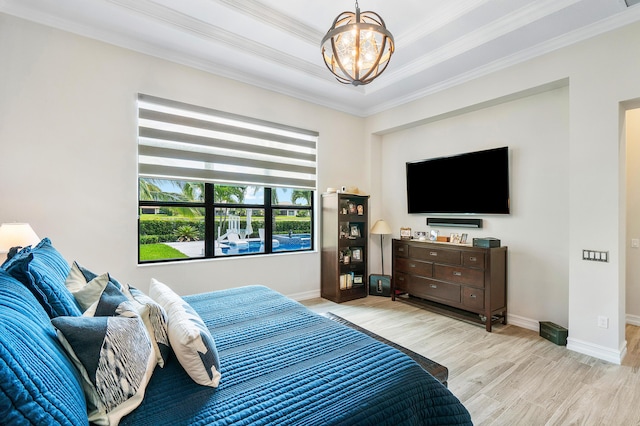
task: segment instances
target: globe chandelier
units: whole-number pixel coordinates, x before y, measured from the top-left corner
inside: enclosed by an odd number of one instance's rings
[[[355,12],[343,12],[335,18],[332,26],[322,40],[321,45],[322,56],[327,67],[341,83],[357,86],[368,84],[381,74],[386,68],[394,51],[394,39],[391,33],[387,30],[383,19],[376,13],[370,11],[360,12],[358,1],[355,1]]]

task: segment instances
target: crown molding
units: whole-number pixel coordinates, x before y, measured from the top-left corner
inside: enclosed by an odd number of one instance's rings
[[[420,86],[404,95],[388,98],[384,92],[372,94],[408,79],[406,87],[411,85],[411,75],[442,61],[446,56],[463,53],[469,48],[463,43],[478,41],[468,37],[484,37],[484,43],[509,32],[511,28],[526,24],[576,3],[579,0],[535,1],[525,8],[515,11],[503,22],[485,26],[471,36],[455,40],[445,48],[438,49],[439,57],[414,62],[397,70],[388,69],[375,84],[357,87],[338,84],[325,67],[276,50],[257,42],[244,38],[206,22],[186,15],[152,0],[102,0],[102,6],[126,8],[147,19],[157,29],[170,29],[214,44],[256,56],[267,65],[276,64],[283,69],[290,68],[298,86],[292,87],[289,81],[270,76],[259,75],[258,65],[239,69],[233,66],[217,63],[215,58],[193,56],[177,48],[169,49],[161,42],[131,38],[129,34],[102,26],[74,20],[66,15],[55,15],[53,7],[38,7],[38,2],[0,0],[0,11],[45,25],[197,69],[264,89],[360,117],[367,117],[450,88],[629,24],[640,21],[640,7],[625,8],[606,19],[469,71],[453,75],[446,80],[427,86]],[[279,28],[283,25],[309,39],[314,32],[295,23],[287,25],[292,19],[277,11],[261,13],[262,21]],[[244,9],[246,13],[258,13],[262,6],[258,0],[246,0],[232,10]],[[451,16],[479,7],[488,0],[468,0],[462,8],[449,10]],[[208,0],[228,5],[232,0]],[[311,77],[307,83],[303,83],[303,75]],[[383,100],[373,102],[373,97]],[[407,37],[419,37],[410,33]]]
[[[147,18],[182,31],[190,33],[211,43],[223,44],[231,48],[269,61],[279,65],[294,69],[298,72],[310,75],[324,81],[329,81],[333,80],[327,73],[325,68],[308,62],[297,57],[283,52],[206,22],[184,14],[173,9],[157,3],[151,0],[106,0],[109,2],[143,15]]]
[[[493,0],[468,0],[463,3],[446,3],[440,11],[437,17],[430,16],[420,23],[395,37],[396,45],[408,45],[417,42],[474,10],[488,3]]]
[[[373,93],[407,78],[408,75],[414,75],[425,71],[452,58],[459,56],[476,48],[506,35],[513,31],[570,6],[581,0],[544,0],[532,3],[505,16],[501,19],[479,28],[428,53],[402,67],[398,68],[387,74],[385,79],[374,86],[366,93]]]
[[[374,115],[433,94],[499,71],[535,58],[589,39],[636,22],[640,21],[640,7],[619,13],[608,18],[559,37],[518,52],[507,57],[492,62],[486,65],[461,74],[401,97],[397,97],[388,102],[380,103],[364,110],[364,116]]]
[[[243,14],[248,15],[268,25],[285,32],[315,46],[319,46],[324,34],[311,27],[300,22],[292,16],[280,12],[257,0],[245,0],[241,1],[233,0],[209,0],[235,10]]]

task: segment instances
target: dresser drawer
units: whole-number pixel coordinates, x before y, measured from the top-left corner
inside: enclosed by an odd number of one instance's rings
[[[418,261],[413,259],[405,258],[396,258],[395,263],[395,267],[398,272],[404,272],[410,274],[418,275],[426,277],[432,277],[432,272],[433,264],[429,262]]]
[[[434,265],[433,276],[437,279],[447,281],[479,287],[484,287],[484,271],[479,269],[474,269],[457,266],[439,265],[439,264]]]
[[[396,257],[401,257],[405,258],[408,257],[408,250],[409,252],[408,244],[397,243],[393,245],[393,255]]]
[[[421,277],[415,276],[405,276],[405,280],[407,284],[406,289],[407,292],[413,295],[424,298],[450,302],[460,303],[461,295],[460,286],[455,284],[436,281]]]
[[[476,288],[468,287],[462,287],[462,303],[463,305],[473,309],[484,309],[484,290]]]
[[[409,276],[402,273],[396,272],[395,271],[393,278],[394,286],[394,290],[396,290],[402,292],[407,292],[408,290],[409,280]]]
[[[485,262],[485,254],[482,252],[462,252],[462,262],[463,266],[479,268],[484,268]]]
[[[409,246],[409,257],[416,259],[449,264],[460,265],[461,263],[461,252],[458,250],[450,250],[434,248],[414,246]]]

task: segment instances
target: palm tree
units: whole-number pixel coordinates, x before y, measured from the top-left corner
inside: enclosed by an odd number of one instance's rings
[[[177,201],[181,200],[180,194],[168,192],[161,189],[160,186],[163,182],[175,183],[178,189],[179,188],[178,181],[167,181],[159,179],[141,178],[139,180],[139,199],[142,201]]]
[[[311,205],[311,197],[312,191],[306,190],[295,189],[292,191],[291,200],[292,204],[296,204],[297,200],[301,199],[306,202],[305,203],[304,205]]]
[[[216,202],[233,203],[243,203],[247,189],[248,187],[236,186],[214,185],[214,198]]]
[[[174,201],[178,202],[193,201],[189,196],[184,193],[182,182],[173,180],[156,179],[146,178],[139,178],[139,199],[142,201]],[[201,209],[194,207],[172,207],[173,210],[187,217],[191,217],[202,216]],[[165,191],[159,186],[164,184],[168,184],[181,190],[181,193]]]

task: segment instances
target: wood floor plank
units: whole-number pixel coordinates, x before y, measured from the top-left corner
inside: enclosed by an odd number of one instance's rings
[[[331,312],[394,342],[446,366],[449,370],[449,388],[470,411],[475,425],[640,425],[640,327],[626,325],[628,354],[620,366],[568,350],[540,337],[537,332],[510,325],[495,325],[491,334],[481,326],[467,323],[383,297],[370,296],[365,298],[338,304],[319,298],[303,301],[304,305],[317,312]]]

